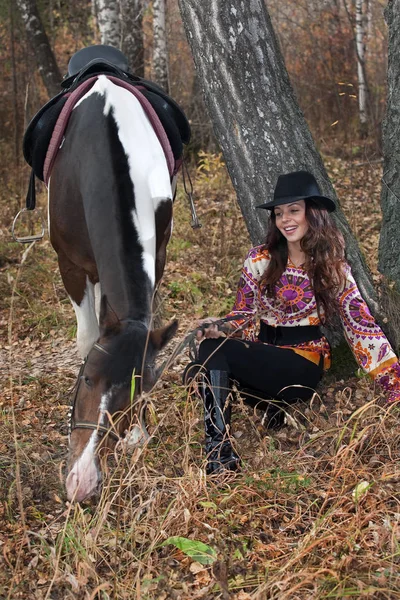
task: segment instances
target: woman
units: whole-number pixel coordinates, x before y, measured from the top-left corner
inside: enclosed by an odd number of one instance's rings
[[[250,250],[244,264],[233,310],[227,315],[223,333],[210,317],[197,332],[197,339],[201,341],[198,362],[187,367],[184,377],[187,383],[200,370],[200,389],[204,404],[207,462],[207,473],[238,469],[239,458],[232,448],[229,436],[230,414],[229,392],[231,379],[235,380],[242,390],[251,389],[250,397],[270,398],[282,403],[310,399],[321,377],[330,365],[330,347],[319,326],[331,326],[339,316],[345,336],[359,365],[390,393],[389,401],[400,400],[400,364],[387,339],[371,315],[358,289],[344,256],[344,240],[328,213],[335,210],[334,201],[323,196],[313,175],[304,170],[279,176],[272,201],[256,207],[271,210],[271,216],[266,243]]]

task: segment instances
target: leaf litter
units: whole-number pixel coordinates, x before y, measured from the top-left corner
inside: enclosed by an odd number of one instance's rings
[[[311,404],[289,407],[285,426],[279,431],[266,430],[261,415],[238,400],[233,419],[234,442],[243,460],[243,471],[217,480],[204,477],[202,414],[199,399],[181,385],[181,373],[189,357],[180,355],[149,396],[151,440],[142,448],[122,448],[104,467],[104,485],[100,498],[77,505],[67,503],[63,486],[67,448],[67,411],[80,360],[75,351],[73,314],[64,290],[48,240],[32,249],[19,274],[10,332],[10,298],[22,252],[16,244],[7,244],[1,269],[0,356],[0,547],[4,564],[0,570],[0,597],[29,599],[148,598],[167,599],[344,598],[400,598],[399,558],[400,530],[398,408],[385,406],[380,393],[368,379],[357,376],[355,363],[345,360],[346,370],[327,376]],[[160,363],[201,317],[222,315],[230,309],[243,258],[250,243],[220,156],[205,155],[196,180],[198,211],[204,227],[198,232],[191,231],[189,211],[181,192],[175,204],[175,231],[170,244],[161,295],[162,319],[180,318],[179,334],[160,357]],[[377,283],[381,280],[376,268],[380,218],[379,197],[380,165],[351,169],[345,160],[327,157],[326,163],[346,213],[364,251]]]

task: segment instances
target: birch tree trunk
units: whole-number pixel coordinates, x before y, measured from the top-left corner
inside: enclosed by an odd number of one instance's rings
[[[383,152],[384,156],[383,175],[383,182],[381,194],[381,202],[383,217],[379,249],[379,270],[396,283],[397,289],[400,293],[400,177],[399,165],[400,147],[399,125],[400,103],[400,0],[389,0],[385,12],[385,16],[388,27],[388,92],[386,113],[383,125]]]
[[[97,14],[97,20],[100,33],[101,44],[109,45],[120,49],[121,35],[119,12],[119,0],[96,0]]]
[[[120,0],[121,41],[121,49],[127,58],[131,72],[140,77],[144,77],[144,50],[143,27],[143,20],[144,0]]]
[[[60,83],[62,79],[57,63],[42,23],[40,15],[36,4],[36,0],[16,0],[16,4],[19,10],[26,32],[29,43],[35,56],[36,63],[49,97],[55,96],[60,90]]]
[[[167,92],[169,91],[168,76],[168,58],[166,32],[165,0],[153,0],[153,80]]]
[[[360,125],[360,132],[363,137],[367,136],[368,132],[367,107],[367,87],[365,73],[365,50],[366,24],[366,19],[364,13],[365,0],[356,0],[355,7],[356,15],[355,24],[356,44],[357,66],[358,90],[359,117]]]
[[[337,199],[306,122],[294,95],[275,34],[263,0],[220,2],[216,0],[178,0],[183,22],[216,136],[222,150],[252,242],[256,244],[264,242],[268,211],[256,210],[255,206],[271,198],[278,175],[284,172],[305,169],[313,173],[321,186],[322,193]],[[345,238],[348,258],[361,292],[375,316],[380,317],[379,307],[371,276],[343,212],[339,205],[334,217]],[[387,332],[393,340],[393,332]]]

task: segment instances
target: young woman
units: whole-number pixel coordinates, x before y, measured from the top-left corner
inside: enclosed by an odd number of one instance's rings
[[[231,409],[229,399],[230,381],[235,380],[249,402],[252,397],[271,398],[278,404],[310,399],[323,373],[330,365],[330,346],[319,325],[332,326],[337,318],[341,320],[345,336],[359,365],[389,393],[389,401],[400,400],[400,364],[387,339],[371,315],[360,293],[344,256],[344,239],[328,213],[335,210],[334,201],[322,195],[314,176],[304,170],[279,176],[272,201],[257,207],[271,210],[271,216],[266,243],[250,250],[244,263],[234,306],[222,331],[212,318],[205,319],[197,334],[200,344],[198,361],[185,370],[184,380],[188,383],[200,370],[199,387],[204,402],[207,463],[207,472],[211,474],[225,469],[237,470],[240,459],[231,446],[229,431]],[[277,423],[277,415],[272,414],[272,424]]]

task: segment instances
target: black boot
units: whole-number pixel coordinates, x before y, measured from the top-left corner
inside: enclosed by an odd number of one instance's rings
[[[231,418],[231,407],[227,399],[230,392],[228,373],[224,371],[212,370],[203,376],[203,381],[200,387],[204,405],[205,441],[205,448],[207,455],[207,466],[206,470],[207,474],[211,474],[228,470],[234,471],[238,469],[240,465],[240,461],[239,456],[233,451],[227,427],[229,427]]]

